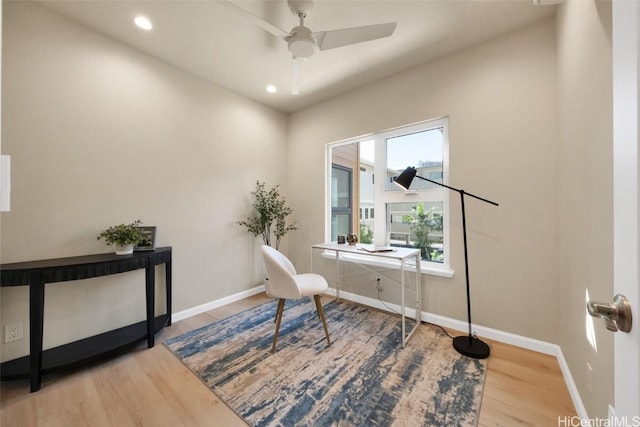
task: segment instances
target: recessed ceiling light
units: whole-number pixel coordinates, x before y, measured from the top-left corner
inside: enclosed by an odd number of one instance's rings
[[[140,28],[146,30],[151,30],[153,27],[151,22],[147,17],[143,16],[138,16],[134,19],[134,23]]]
[[[268,85],[266,88],[267,92],[272,93],[273,93],[277,92],[277,88],[273,85]]]

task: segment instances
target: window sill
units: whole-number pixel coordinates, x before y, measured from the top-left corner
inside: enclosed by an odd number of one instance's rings
[[[361,256],[343,253],[340,256],[340,262],[346,262],[386,268],[398,268],[400,264],[372,256]],[[445,266],[436,266],[431,263],[427,263],[423,262],[421,265],[421,274],[426,275],[448,278],[453,278],[455,271]],[[336,259],[336,254],[331,251],[323,251],[321,256],[325,259]],[[411,272],[415,272],[415,266],[409,264],[405,266],[405,270]]]

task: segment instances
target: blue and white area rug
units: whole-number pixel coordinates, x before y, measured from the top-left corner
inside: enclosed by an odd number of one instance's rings
[[[324,304],[332,344],[329,348],[312,299],[286,302],[276,353],[270,351],[274,331],[275,301],[261,305],[166,341],[165,345],[222,400],[251,426],[437,426],[476,425],[486,373],[486,360],[475,360],[458,354],[453,348],[450,338],[433,326],[422,324],[403,350],[401,343],[401,321],[398,317],[351,303],[332,300]]]

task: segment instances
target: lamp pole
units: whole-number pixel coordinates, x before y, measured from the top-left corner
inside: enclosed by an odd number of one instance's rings
[[[480,359],[488,358],[490,354],[490,349],[488,345],[473,335],[472,329],[469,274],[467,236],[466,227],[465,196],[469,196],[495,206],[499,206],[497,203],[464,191],[418,175],[416,169],[412,167],[408,167],[395,181],[402,188],[408,189],[414,177],[430,182],[439,186],[447,188],[460,194],[462,217],[463,238],[465,269],[467,304],[468,330],[468,336],[458,336],[453,339],[453,347],[460,353],[469,357]]]

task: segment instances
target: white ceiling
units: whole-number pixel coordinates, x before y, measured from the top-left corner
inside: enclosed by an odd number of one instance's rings
[[[104,34],[226,88],[284,112],[292,112],[359,86],[427,61],[436,57],[497,36],[534,22],[555,13],[556,6],[537,6],[530,0],[316,0],[314,9],[304,23],[314,31],[328,30],[387,22],[397,22],[398,26],[392,37],[316,53],[300,66],[300,95],[291,95],[291,56],[284,41],[257,27],[254,22],[213,0],[150,0],[136,1],[108,0],[80,1],[50,0],[42,2],[45,6]],[[233,1],[237,4],[277,26],[288,31],[299,23],[283,0]],[[148,16],[154,25],[153,30],[146,32],[133,26],[133,18],[140,14]],[[269,83],[279,88],[276,94],[268,94],[265,89]]]

